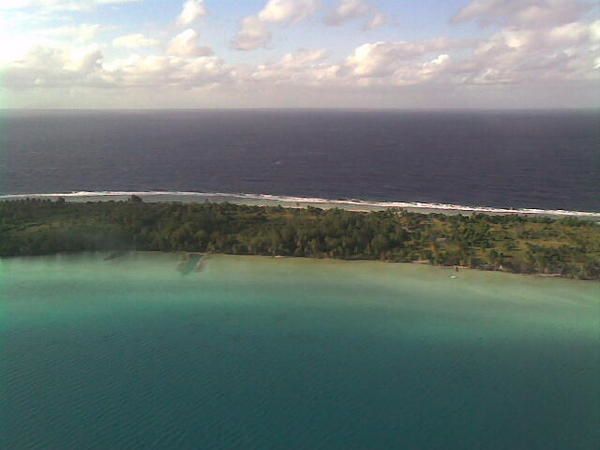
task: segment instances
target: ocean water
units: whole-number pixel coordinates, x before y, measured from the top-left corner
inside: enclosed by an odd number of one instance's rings
[[[423,266],[361,262],[357,263],[249,257],[212,257],[203,271],[182,275],[177,270],[177,255],[137,254],[106,262],[100,254],[0,260],[0,448],[13,449],[384,449],[589,450],[597,448],[600,432],[600,284],[468,271],[458,272]]]
[[[17,112],[0,111],[0,194],[22,194],[88,191],[169,191],[265,194],[332,199],[348,198],[375,201],[446,203],[475,206],[554,209],[600,212],[600,112],[353,112],[331,111],[265,111],[55,112],[41,111]]]

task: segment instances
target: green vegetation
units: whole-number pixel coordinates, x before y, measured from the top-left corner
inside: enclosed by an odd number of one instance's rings
[[[125,250],[207,252],[247,255],[276,255],[325,258],[381,260],[399,262],[429,262],[436,265],[465,266],[488,270],[503,270],[512,272],[550,274],[582,279],[600,279],[600,226],[595,223],[568,218],[559,220],[537,217],[476,215],[470,216],[425,215],[396,210],[368,213],[359,213],[340,210],[302,209],[286,209],[279,207],[257,207],[228,204],[211,204],[147,203],[134,199],[128,202],[68,203],[63,201],[31,200],[0,202],[0,256],[20,256],[82,251],[120,251]]]

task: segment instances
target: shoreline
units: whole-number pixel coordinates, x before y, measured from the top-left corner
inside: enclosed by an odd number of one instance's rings
[[[325,257],[290,256],[280,255],[213,253],[174,251],[132,250],[115,252],[99,250],[101,251],[84,251],[62,252],[47,254],[20,256],[0,256],[0,262],[18,259],[28,259],[62,257],[95,256],[105,263],[119,263],[128,257],[145,256],[158,256],[173,257],[174,269],[186,277],[193,273],[200,274],[205,270],[209,260],[220,257],[280,261],[295,261],[307,263],[320,262],[335,264],[379,264],[388,266],[411,267],[421,267],[447,273],[451,279],[460,279],[462,273],[498,274],[534,280],[555,280],[575,282],[583,282],[593,284],[596,280],[574,278],[558,274],[552,274],[517,272],[513,272],[506,270],[495,270],[476,267],[440,265],[422,261],[397,261],[373,259],[352,259]],[[190,262],[190,258],[196,258],[192,267],[182,270],[182,264]],[[118,252],[118,256],[113,255]]]
[[[137,196],[149,203],[171,202],[192,203],[230,203],[238,205],[257,206],[279,206],[287,208],[305,208],[314,207],[324,209],[332,209],[337,208],[354,212],[372,212],[393,209],[402,209],[409,212],[425,214],[466,215],[480,214],[495,215],[518,215],[534,217],[551,217],[555,218],[572,217],[589,220],[600,221],[600,212],[585,211],[551,210],[535,208],[503,208],[437,203],[389,201],[375,201],[352,199],[333,199],[270,195],[271,194],[225,193],[209,193],[178,191],[82,191],[66,193],[12,194],[0,195],[0,201],[10,201],[28,199],[40,199],[57,200],[61,198],[68,202],[76,203],[89,202],[126,201],[132,196]]]

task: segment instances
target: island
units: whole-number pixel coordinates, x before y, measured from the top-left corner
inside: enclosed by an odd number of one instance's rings
[[[350,211],[338,208],[322,209],[315,207],[291,208],[223,203],[144,202],[137,196],[125,201],[81,202],[30,198],[0,202],[0,257],[48,255],[66,252],[101,251],[113,252],[136,251],[149,251],[281,256],[417,263],[563,277],[587,280],[600,280],[600,223],[569,216],[560,218],[517,214],[422,214],[396,208],[368,212]]]

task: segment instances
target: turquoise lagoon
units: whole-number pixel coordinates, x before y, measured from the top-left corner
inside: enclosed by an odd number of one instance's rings
[[[595,449],[600,440],[600,284],[469,271],[460,272],[415,265],[218,256],[209,258],[203,271],[183,275],[177,271],[177,254],[134,254],[108,261],[101,254],[0,260],[0,449],[511,449]]]

